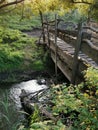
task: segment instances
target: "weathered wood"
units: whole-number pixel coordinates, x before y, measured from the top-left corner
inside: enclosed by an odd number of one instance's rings
[[[78,26],[78,34],[76,46],[75,51],[73,62],[73,66],[72,75],[71,83],[74,84],[75,84],[76,78],[78,71],[78,62],[79,64],[78,59],[78,55],[81,47],[82,33],[82,23],[80,22]]]
[[[81,48],[82,52],[83,52],[88,55],[94,60],[98,63],[98,57],[97,59],[98,55],[97,47],[95,46],[94,45],[89,39],[82,39],[82,44]],[[72,38],[74,37],[70,37],[67,35],[66,37],[66,35],[62,37],[62,34],[59,34],[59,37],[65,41],[69,44],[73,46],[74,48],[76,44],[76,39]]]
[[[50,47],[50,40],[49,29],[48,18],[46,16],[47,28],[47,32],[48,44]]]
[[[43,38],[43,42],[45,42],[45,34],[44,25],[44,21],[42,12],[39,10],[40,18],[41,18],[42,30]]]
[[[98,42],[98,33],[96,33],[92,32],[92,38],[97,40]]]
[[[67,67],[69,66],[67,64],[63,64],[65,63],[60,59],[59,58],[58,56],[57,59],[58,60],[57,64],[59,68],[69,81],[71,81],[71,69]],[[51,57],[54,62],[55,62],[55,55],[51,50]]]
[[[46,89],[41,89],[41,90],[29,93],[27,93],[23,90],[25,89],[23,89],[20,96],[18,97],[23,98],[28,97],[28,96],[36,94],[38,95],[40,93],[47,90],[49,88],[44,88]]]
[[[98,29],[95,28],[90,26],[85,26],[82,28],[88,29],[94,32],[98,33]]]
[[[55,123],[57,121],[57,117],[56,119],[52,114],[53,113],[48,112],[42,105],[41,103],[38,104],[39,101],[37,100],[38,101],[34,101],[35,96],[36,95],[32,96],[32,101],[28,96],[31,94],[37,93],[38,94],[44,90],[40,90],[32,93],[28,93],[23,89],[21,92],[21,96],[20,97],[21,103],[25,112],[26,112],[28,116],[34,113],[35,109],[34,106],[38,106],[37,107],[42,115],[46,116],[45,117],[50,119],[54,121]]]
[[[57,83],[57,14],[55,14],[55,69],[56,81]]]
[[[57,45],[58,55],[61,56],[64,61],[67,61],[65,62],[69,65],[68,66],[72,68],[72,64],[73,58],[74,48],[67,43],[62,40],[59,38],[57,38]],[[53,43],[55,43],[53,38],[50,37],[50,50],[53,50],[55,53],[55,44]],[[79,55],[80,58],[79,59],[81,58],[82,60],[83,56],[86,58],[88,56],[82,53],[84,52],[81,52],[81,56]],[[87,63],[89,62],[87,61],[86,61]]]
[[[81,48],[82,52],[86,54],[94,60],[96,61],[97,64],[98,62],[98,57],[97,59],[98,55],[98,47],[94,45],[94,43],[87,39],[82,39],[82,43]],[[59,37],[65,41],[70,45],[71,45],[75,48],[76,43],[76,39],[74,39],[71,37],[66,36],[62,38],[59,34]]]
[[[58,52],[57,50],[57,64],[59,68],[64,74],[68,79],[70,81],[71,81],[71,77],[70,79],[71,75],[73,66],[72,67],[73,59],[73,54],[70,53],[71,51],[74,52],[73,47],[70,46],[70,45],[58,38],[57,39],[57,46],[58,44],[57,48]],[[79,64],[79,68],[76,80],[76,83],[80,83],[78,82],[83,81],[83,75],[82,71],[86,70],[88,66],[88,65],[92,65],[94,67],[98,66],[94,64],[96,63],[92,60],[90,59],[89,61],[89,57],[81,52],[80,54],[79,52],[78,60]],[[54,62],[55,62],[55,43],[54,39],[50,37],[50,44],[51,56]],[[64,48],[65,51],[63,51]],[[94,62],[93,64],[91,63]],[[69,50],[70,48],[70,52]],[[62,48],[63,46],[63,49]]]
[[[98,47],[94,46],[94,44],[90,41],[86,39],[85,38],[82,42],[81,51],[86,54],[90,57],[98,64]]]
[[[50,27],[55,27],[55,20],[48,21],[48,22],[47,24],[47,19],[46,22],[42,23],[45,25],[52,26]],[[65,21],[63,19],[57,18],[57,25],[58,25],[60,21]]]
[[[58,119],[54,117],[52,113],[48,112],[45,108],[41,106],[42,107],[38,107],[41,113],[43,114],[48,118],[54,121],[55,122],[57,122]]]
[[[78,64],[78,70],[76,79],[76,83],[79,83],[79,79],[81,79],[80,81],[84,79],[82,71],[86,70],[88,67],[88,65],[91,66],[95,67],[93,68],[98,68],[98,50],[96,46],[90,41],[91,37],[91,33],[85,32],[85,30],[82,30],[83,33],[82,34],[80,37],[81,38],[77,40],[76,36],[77,36],[77,30],[72,31],[66,30],[62,30],[64,31],[62,32],[59,31],[57,35],[58,35],[59,38],[57,38],[57,65],[59,68],[69,80],[70,81],[71,81],[72,73],[73,66],[76,66],[74,65],[72,65],[73,63],[74,48],[77,48],[77,41],[79,42],[80,41],[82,42],[81,49],[81,54],[78,50],[79,55],[76,56],[77,61],[76,62],[77,66]],[[48,30],[51,32],[50,35],[50,44],[51,56],[54,62],[55,62],[55,44],[54,34],[52,34],[56,31],[53,29]],[[78,32],[78,36],[79,38],[79,34]],[[65,33],[64,33],[65,31],[67,32]]]
[[[27,92],[23,89],[22,88],[20,98],[21,104],[25,112],[29,114],[28,115],[33,113],[34,112],[34,108],[32,107],[30,103],[31,103],[30,98],[29,100]]]
[[[61,34],[63,38],[64,34],[70,37],[70,36],[73,37],[77,37],[78,33],[78,31],[76,30],[65,30],[57,29],[58,35],[58,37],[60,32],[60,36]],[[83,31],[82,39],[89,39],[90,41],[91,37],[91,33],[90,33]],[[55,30],[53,29],[48,30],[53,33],[54,33]]]
[[[62,34],[58,34],[58,37],[65,41],[66,42],[70,45],[72,45],[75,49],[76,41],[76,37],[74,37],[66,35],[62,36]]]
[[[65,62],[66,60],[66,62],[71,69],[72,67],[72,56],[70,54],[69,55],[67,51],[62,51],[62,48],[58,46],[57,49],[58,50],[57,53]],[[51,49],[54,53],[55,51],[55,47],[54,40],[50,39],[50,51]],[[63,44],[62,42],[61,44]],[[62,41],[62,40],[61,39],[61,41]],[[57,42],[57,44],[58,44],[58,43]],[[66,44],[65,45],[66,47]],[[64,50],[65,50],[65,49],[64,48]]]

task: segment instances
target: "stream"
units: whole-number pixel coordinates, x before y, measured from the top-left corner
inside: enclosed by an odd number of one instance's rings
[[[44,84],[40,85],[38,84],[36,79],[32,79],[34,80],[31,80],[15,84],[7,86],[4,85],[0,86],[0,130],[16,130],[15,128],[19,122],[23,122],[21,121],[25,120],[21,104],[19,96],[20,96],[21,92],[22,88],[23,89],[27,92],[34,92],[48,87]]]

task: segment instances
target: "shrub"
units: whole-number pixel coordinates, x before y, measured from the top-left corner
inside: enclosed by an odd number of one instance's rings
[[[48,130],[61,130],[65,129],[78,130],[97,130],[98,128],[98,95],[97,91],[98,83],[98,74],[97,72],[98,70],[92,68],[88,68],[88,69],[85,74],[85,83],[82,83],[77,86],[75,86],[69,85],[71,86],[61,85],[53,86],[50,91],[51,103],[53,104],[52,107],[48,108],[50,107],[48,105],[47,110],[51,111],[51,112],[56,119],[58,119],[56,123],[53,122],[55,121],[48,120],[46,121],[41,119],[40,121],[34,122],[31,121],[31,128],[35,130],[39,129],[42,130],[46,128]],[[58,121],[60,124],[62,125],[58,125]],[[94,77],[92,75],[93,73]],[[94,91],[93,89],[94,86]]]

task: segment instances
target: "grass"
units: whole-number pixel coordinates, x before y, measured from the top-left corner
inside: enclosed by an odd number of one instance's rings
[[[30,18],[21,18],[21,15],[20,15],[14,14],[16,15],[6,15],[8,16],[1,18],[4,20],[0,22],[2,22],[2,26],[3,25],[12,29],[16,29],[22,31],[27,31],[30,30],[28,31],[32,30],[33,27],[40,27],[41,25],[40,18],[38,16],[34,16],[34,15]]]
[[[3,26],[0,26],[0,73],[10,73],[10,77],[7,78],[10,80],[12,79],[15,80],[16,75],[12,72],[21,72],[31,70],[43,70],[45,66],[44,67],[43,58],[44,53],[42,48],[37,49],[39,48],[35,45],[35,40],[36,42],[37,38],[33,38],[21,32],[22,31],[30,31],[35,27],[40,27],[41,25],[39,16],[34,16],[34,15],[30,18],[24,17],[26,18],[21,19],[21,15],[18,14],[12,15],[10,13],[3,16],[0,15],[0,24]],[[6,81],[5,79],[4,81]]]
[[[37,61],[32,64],[33,71],[34,70],[44,70],[44,65],[42,61],[40,60]]]
[[[13,101],[12,102],[11,99],[9,97],[9,91],[7,90],[2,92],[2,90],[0,90],[1,97],[0,98],[0,130],[2,129],[3,130],[17,130],[17,129],[20,124],[19,120],[16,119],[20,118],[17,116],[19,116],[16,112],[15,105]],[[9,102],[11,101],[11,103]]]
[[[40,57],[42,57],[42,50],[38,50],[38,49],[34,42],[35,42],[36,38],[31,38],[26,35],[26,34],[19,32],[21,31],[9,29],[4,30],[3,28],[0,28],[0,72],[10,71],[8,72],[10,72],[14,70],[23,70],[31,66],[32,70],[34,65],[34,69],[37,69],[38,66],[38,69],[41,69],[40,65],[43,65],[42,60],[41,62]],[[33,63],[33,67],[32,65]]]

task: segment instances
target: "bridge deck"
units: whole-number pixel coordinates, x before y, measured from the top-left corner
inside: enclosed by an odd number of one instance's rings
[[[70,45],[64,41],[59,38],[57,38],[57,47],[61,49],[63,54],[64,53],[71,55],[72,59],[73,57],[75,52],[75,48],[72,48],[74,47]],[[78,59],[84,62],[85,62],[85,64],[89,65],[95,68],[98,68],[98,64],[91,58],[87,55],[85,54],[81,51],[80,50],[78,57]],[[52,43],[56,44],[55,43],[54,38],[53,37],[55,36],[51,35],[50,40],[51,42],[52,40]]]

